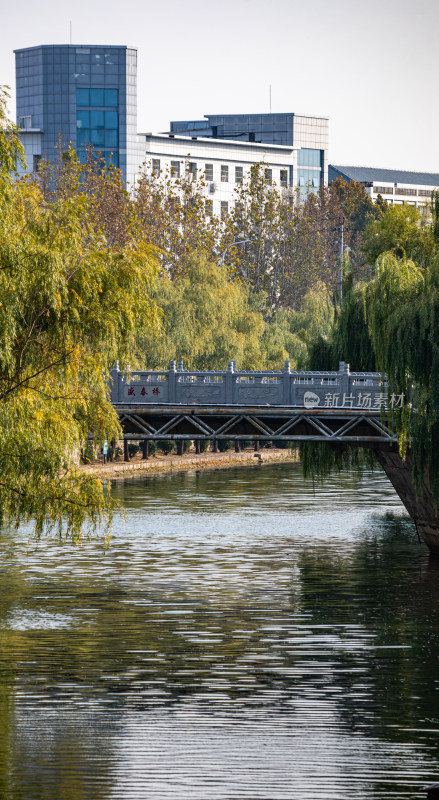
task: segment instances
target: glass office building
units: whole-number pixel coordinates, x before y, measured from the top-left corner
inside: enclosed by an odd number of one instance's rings
[[[86,159],[86,147],[91,144],[95,151],[99,151],[107,162],[120,167],[127,181],[131,183],[138,168],[136,152],[137,132],[137,50],[123,46],[44,45],[15,51],[16,63],[17,123],[21,129],[27,160],[27,172],[38,168],[38,160],[43,157],[53,160],[60,139],[64,148],[71,143],[81,159]]]

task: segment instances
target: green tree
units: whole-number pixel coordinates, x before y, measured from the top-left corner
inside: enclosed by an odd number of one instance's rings
[[[358,184],[352,186],[342,181],[330,187],[321,187],[318,192],[310,191],[304,199],[290,189],[280,189],[267,180],[265,164],[256,164],[236,191],[236,203],[225,224],[221,246],[231,274],[238,274],[246,283],[257,291],[265,291],[267,298],[267,318],[279,308],[299,308],[304,296],[318,284],[323,283],[332,294],[336,288],[340,242],[340,223],[344,222],[344,243],[351,248],[353,256],[351,267],[359,277],[364,271],[364,259],[361,255],[361,234],[367,222],[381,216],[382,210],[372,203],[363,186]]]
[[[156,305],[149,299],[157,269],[150,248],[129,241],[122,249],[110,246],[101,230],[95,227],[90,199],[84,194],[48,200],[32,180],[12,181],[9,173],[10,161],[5,160],[0,175],[0,512],[16,524],[29,519],[35,520],[37,534],[56,524],[59,531],[78,537],[85,522],[96,526],[106,513],[111,513],[112,502],[99,481],[83,475],[76,467],[78,453],[91,431],[98,442],[119,435],[120,427],[108,396],[109,369],[119,357],[124,365],[132,358],[140,319],[145,327],[157,325]],[[10,133],[3,116],[3,126],[0,130],[0,152],[20,153],[19,142],[10,144]]]
[[[80,161],[72,147],[63,149],[61,140],[57,145],[52,162],[42,159],[37,173],[32,177],[48,202],[59,200],[70,200],[75,201],[80,197],[86,202],[90,224],[105,237],[107,245],[116,248],[122,248],[135,238],[139,238],[139,230],[136,237],[133,207],[129,194],[126,189],[121,171],[113,166],[108,167],[100,153],[89,146],[85,163]]]
[[[171,280],[176,280],[185,273],[186,257],[196,251],[203,251],[210,260],[215,260],[218,250],[220,224],[218,218],[206,214],[206,203],[203,191],[206,184],[202,174],[197,178],[190,170],[190,162],[186,159],[179,163],[180,176],[167,172],[159,174],[151,170],[148,163],[136,187],[133,203],[136,231],[141,231],[146,241],[158,248],[158,257],[163,271]]]
[[[420,264],[428,263],[434,252],[434,242],[431,225],[425,221],[419,210],[413,206],[403,205],[389,207],[386,213],[380,218],[370,223],[365,230],[363,237],[362,249],[368,263],[373,267],[379,256],[388,251],[393,251],[398,258],[406,257]]]
[[[159,333],[148,333],[140,339],[139,347],[148,368],[167,368],[170,359],[183,358],[187,367],[195,369],[223,369],[229,360],[235,360],[242,369],[281,368],[285,359],[290,357],[294,366],[303,357],[304,343],[285,326],[266,323],[262,312],[266,302],[264,296],[253,294],[243,282],[230,279],[226,268],[210,262],[200,253],[190,255],[185,259],[183,276],[175,282],[164,276],[159,279],[155,296],[165,313],[162,329]]]
[[[330,189],[331,195],[336,198],[340,206],[340,210],[348,221],[351,234],[354,238],[359,234],[362,234],[370,223],[383,217],[389,207],[382,199],[374,203],[368,194],[364,185],[354,181],[345,181],[341,177],[331,182]]]
[[[303,298],[299,311],[281,308],[265,321],[266,298],[264,293],[257,294],[244,283],[230,277],[226,268],[209,262],[202,254],[194,254],[186,258],[184,276],[174,283],[163,275],[158,281],[155,296],[164,311],[163,328],[157,333],[148,333],[140,339],[139,348],[147,368],[167,368],[170,359],[183,358],[186,366],[195,369],[223,369],[229,360],[235,360],[241,369],[283,369],[284,359],[289,359],[293,368],[306,368],[308,361],[308,347],[318,334],[328,336],[332,326],[333,308],[326,286],[319,284]]]
[[[8,117],[7,110],[7,102],[10,96],[7,87],[0,86],[0,169],[4,176],[16,172],[17,162],[24,166],[26,162],[24,152],[17,135],[18,129]]]

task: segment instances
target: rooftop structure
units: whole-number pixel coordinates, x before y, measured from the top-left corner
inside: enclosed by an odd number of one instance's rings
[[[376,200],[379,194],[388,204],[399,205],[404,204],[418,207],[423,211],[428,211],[430,206],[432,193],[439,188],[439,174],[365,167],[333,165],[329,164],[329,183],[340,177],[347,181],[354,181],[363,184],[372,200]]]
[[[305,185],[310,181],[309,170],[321,169],[321,182],[327,185],[328,153],[328,118],[290,113],[283,113],[216,115],[205,115],[205,119],[192,121],[171,121],[170,132],[182,135],[199,136],[206,138],[281,145],[295,148],[298,151],[296,185]]]

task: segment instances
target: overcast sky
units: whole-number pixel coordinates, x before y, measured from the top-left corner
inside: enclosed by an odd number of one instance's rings
[[[207,0],[104,0],[24,0],[6,5],[0,30],[0,82],[15,87],[14,49],[39,44],[69,44],[71,19],[74,44],[123,44],[138,48],[138,131],[166,130],[171,119],[202,118],[205,113],[260,113],[269,111],[269,85],[272,85],[272,112],[307,113],[329,117],[329,161],[338,164],[376,166],[439,172],[439,106],[437,92],[439,57],[439,0],[220,0],[214,3]],[[11,115],[15,118],[15,100],[11,101]]]

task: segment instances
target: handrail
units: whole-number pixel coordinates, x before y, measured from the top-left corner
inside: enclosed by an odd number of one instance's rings
[[[352,408],[379,410],[385,408],[399,408],[405,403],[403,395],[388,394],[388,386],[382,374],[371,372],[351,372],[349,364],[340,362],[338,371],[291,370],[290,361],[286,361],[282,371],[256,370],[237,370],[235,361],[230,361],[226,370],[185,370],[181,361],[171,361],[169,370],[138,370],[124,373],[120,371],[117,364],[111,373],[111,401],[116,405],[170,404],[264,406],[287,406],[305,408],[345,409]]]

